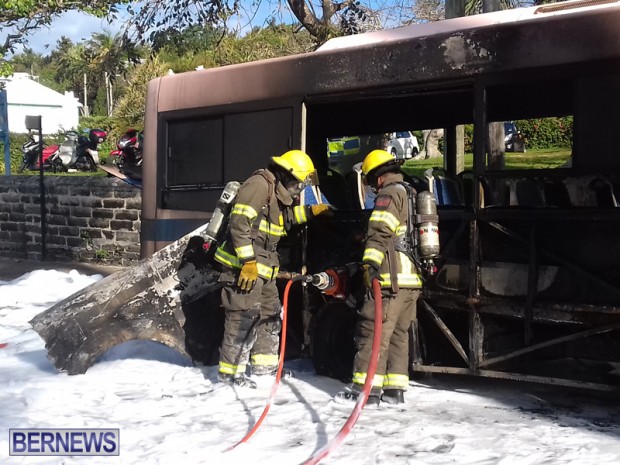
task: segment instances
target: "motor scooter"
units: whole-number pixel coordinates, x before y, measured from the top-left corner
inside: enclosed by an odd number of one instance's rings
[[[110,152],[110,158],[113,164],[117,166],[120,172],[131,178],[137,179],[141,179],[142,156],[143,148],[143,131],[138,131],[132,127],[126,130],[117,143],[117,149]]]
[[[80,135],[75,131],[69,131],[65,134],[66,139],[61,145],[49,147],[55,149],[53,153],[44,162],[44,169],[55,172],[79,170],[86,171],[96,171],[99,164],[98,146],[106,140],[107,134],[104,130],[96,128],[94,129],[85,129],[84,134]]]
[[[39,137],[38,133],[29,132],[29,139],[22,145],[21,149],[23,156],[23,160],[21,165],[18,170],[19,173],[22,173],[25,169],[32,170],[38,169],[39,155]]]
[[[29,139],[22,145],[21,150],[23,154],[23,159],[22,164],[17,171],[21,173],[25,170],[39,170],[39,134],[35,132],[28,133]],[[49,163],[49,159],[58,149],[59,145],[48,146],[44,140],[42,146],[43,151],[42,158],[45,171],[50,169]]]
[[[117,149],[110,152],[111,161],[120,168],[127,165],[140,166],[142,163],[142,143],[143,135],[142,131],[138,132],[135,128],[129,128],[120,138],[117,143]]]

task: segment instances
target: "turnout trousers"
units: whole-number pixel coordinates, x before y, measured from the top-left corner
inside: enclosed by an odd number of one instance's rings
[[[221,293],[222,303],[225,313],[225,321],[224,334],[220,352],[219,372],[232,375],[245,374],[247,364],[251,362],[251,372],[258,375],[273,373],[277,370],[279,342],[279,336],[281,328],[281,304],[275,280],[269,280],[259,277],[251,292],[241,292],[237,286],[238,272],[226,271],[219,277],[224,286]]]
[[[407,389],[409,380],[409,337],[408,332],[416,313],[416,302],[420,293],[419,289],[400,288],[398,294],[392,294],[386,290],[382,291],[383,318],[382,323],[382,334],[379,359],[375,376],[373,380],[373,391],[379,391],[383,389]],[[365,382],[372,348],[375,315],[374,298],[371,293],[367,298],[360,311],[355,331],[355,341],[358,351],[354,359],[353,386],[361,389]]]

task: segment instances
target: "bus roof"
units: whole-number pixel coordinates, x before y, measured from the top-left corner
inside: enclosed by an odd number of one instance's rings
[[[581,13],[585,10],[592,10],[617,6],[620,0],[573,0],[575,1],[560,2],[543,6],[537,6],[505,10],[489,13],[461,17],[439,21],[414,24],[396,28],[334,38],[330,40],[317,49],[318,52],[357,47],[384,42],[391,42],[444,33],[459,31],[493,25],[529,20],[536,20],[553,16]]]
[[[258,102],[266,98],[299,100],[311,96],[325,96],[338,93],[395,88],[417,84],[469,79],[481,74],[489,74],[558,66],[575,66],[581,69],[584,64],[614,60],[620,55],[620,0],[598,4],[589,0],[579,0],[551,5],[510,10],[334,39],[325,44],[319,51],[161,77],[151,83],[152,98],[156,98],[157,112],[163,112],[185,108],[212,108],[233,103]]]

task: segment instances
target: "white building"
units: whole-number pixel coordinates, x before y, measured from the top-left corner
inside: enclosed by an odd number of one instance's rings
[[[42,119],[42,133],[47,134],[52,134],[77,128],[79,119],[79,108],[83,106],[74,95],[72,91],[62,94],[44,86],[32,79],[28,73],[17,73],[6,78],[0,78],[4,83],[7,93],[9,132],[26,133],[25,120],[26,115],[36,116],[41,115]]]

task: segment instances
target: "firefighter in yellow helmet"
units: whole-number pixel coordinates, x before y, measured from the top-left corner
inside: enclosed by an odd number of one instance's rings
[[[279,241],[286,233],[289,226],[306,222],[308,218],[329,212],[329,207],[325,204],[306,206],[293,206],[294,201],[306,185],[314,183],[316,174],[313,162],[307,154],[300,150],[290,150],[280,156],[273,156],[268,168],[256,171],[241,186],[231,211],[225,240],[215,253],[215,260],[221,264],[223,271],[219,279],[223,286],[221,295],[225,316],[224,338],[221,345],[219,367],[219,380],[235,385],[255,387],[256,383],[246,376],[246,367],[250,364],[250,373],[254,375],[275,374],[278,362],[281,304],[275,280],[279,269],[279,258],[276,250]]]
[[[409,195],[415,195],[414,189],[404,182],[400,167],[402,163],[384,150],[374,150],[367,155],[362,164],[362,173],[366,183],[378,194],[367,226],[365,247],[362,261],[364,284],[369,291],[373,279],[377,278],[381,286],[383,311],[382,334],[379,360],[367,405],[377,405],[382,401],[392,404],[404,404],[404,393],[409,383],[408,368],[409,351],[408,346],[408,331],[416,312],[416,304],[422,285],[420,270],[416,267],[410,243],[406,239],[409,212]],[[355,328],[355,342],[358,350],[354,362],[352,381],[345,390],[337,394],[335,401],[356,400],[364,386],[371,353],[374,330],[374,300],[372,292],[368,292]]]

